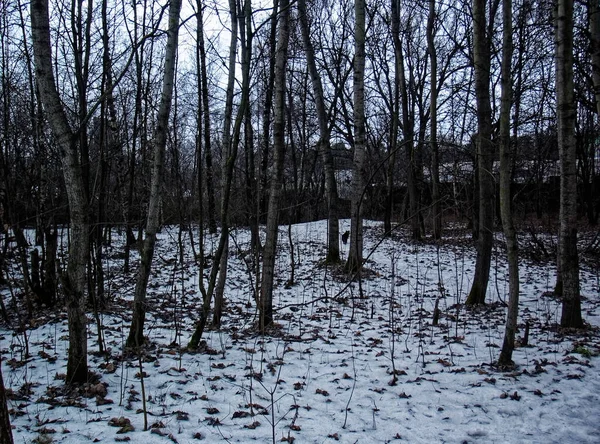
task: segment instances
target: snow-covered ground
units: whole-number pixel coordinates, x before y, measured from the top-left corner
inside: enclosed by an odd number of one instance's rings
[[[185,263],[179,263],[175,228],[161,232],[148,294],[151,305],[145,328],[151,342],[141,360],[121,356],[130,318],[135,273],[123,276],[118,235],[105,260],[110,307],[101,317],[109,356],[98,356],[96,321],[89,315],[89,368],[99,376],[99,383],[87,386],[87,397],[65,394],[61,377],[66,369],[67,331],[65,315],[40,312],[25,332],[15,333],[5,325],[0,328],[0,349],[15,442],[107,442],[164,443],[219,442],[376,443],[393,442],[426,443],[600,443],[600,339],[596,328],[600,323],[600,272],[587,264],[581,272],[584,318],[593,328],[576,336],[557,330],[560,303],[546,293],[554,286],[555,266],[522,260],[519,335],[521,341],[527,321],[530,327],[528,345],[516,347],[513,357],[517,368],[503,373],[494,367],[503,337],[507,292],[506,266],[498,234],[486,307],[468,311],[463,305],[474,271],[474,248],[465,235],[445,239],[443,245],[407,242],[400,232],[384,240],[379,222],[365,222],[365,251],[370,253],[361,289],[336,270],[319,263],[325,255],[325,221],[292,226],[296,283],[290,287],[290,246],[286,227],[281,227],[275,291],[276,329],[268,336],[260,336],[255,328],[254,278],[246,230],[232,232],[225,312],[222,330],[205,332],[206,346],[198,353],[183,352],[199,313],[198,268],[189,247],[185,252]],[[432,326],[432,314],[437,299],[441,313],[439,325]],[[146,396],[148,431],[144,431],[143,389]],[[9,309],[12,298],[4,289],[2,294]],[[348,221],[342,222],[341,233],[348,229]],[[217,242],[209,238],[207,251]]]

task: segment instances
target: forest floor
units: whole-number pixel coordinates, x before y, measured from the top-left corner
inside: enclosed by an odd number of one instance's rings
[[[68,332],[65,314],[40,310],[24,332],[0,325],[0,350],[15,443],[85,442],[182,443],[204,442],[395,443],[600,443],[600,271],[598,263],[582,258],[581,285],[584,320],[591,326],[583,331],[563,331],[557,327],[562,307],[552,294],[556,271],[553,261],[538,260],[531,247],[540,244],[525,233],[522,237],[521,288],[519,343],[513,354],[515,368],[502,371],[494,366],[503,340],[508,284],[502,237],[497,233],[486,306],[470,310],[463,305],[474,273],[475,254],[472,241],[464,230],[449,231],[442,244],[409,242],[401,231],[384,240],[381,223],[365,221],[365,251],[368,258],[361,285],[349,282],[339,269],[324,266],[326,222],[299,224],[290,228],[294,254],[294,282],[291,286],[289,227],[281,227],[274,302],[276,326],[264,337],[256,332],[255,277],[249,253],[249,233],[244,230],[232,231],[223,328],[205,332],[203,347],[196,354],[184,351],[199,313],[198,268],[187,236],[182,264],[179,257],[177,228],[165,228],[159,237],[148,295],[146,330],[150,343],[139,358],[123,356],[123,347],[129,328],[137,255],[130,274],[123,275],[122,236],[115,234],[105,262],[109,308],[100,315],[107,355],[98,354],[97,321],[89,315],[89,366],[99,380],[73,393],[64,388]],[[8,308],[14,312],[14,298],[5,287],[1,293]],[[438,325],[432,323],[436,300],[441,313]],[[206,252],[216,246],[217,237],[208,237]],[[526,323],[529,327],[527,345],[523,345]],[[350,227],[348,221],[342,221],[341,233]]]

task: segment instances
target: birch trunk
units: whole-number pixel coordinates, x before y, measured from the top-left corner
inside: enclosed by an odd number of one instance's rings
[[[64,178],[69,204],[71,236],[67,272],[63,279],[63,286],[67,308],[69,337],[67,372],[66,383],[84,383],[87,379],[87,320],[85,314],[85,300],[84,295],[87,282],[86,269],[89,253],[88,202],[78,146],[78,134],[71,129],[56,86],[53,69],[48,8],[48,0],[32,0],[31,5],[31,20],[36,78],[41,99],[47,118],[59,145]]]
[[[392,216],[394,204],[394,180],[396,164],[396,154],[398,147],[398,139],[400,124],[400,109],[401,105],[400,96],[400,87],[403,77],[403,68],[400,62],[401,50],[399,34],[400,18],[400,6],[398,1],[392,0],[392,17],[391,28],[394,46],[394,98],[393,96],[391,123],[389,149],[389,156],[386,186],[386,198],[384,216],[384,231],[386,236],[391,235],[392,225]]]
[[[512,84],[511,67],[513,51],[512,32],[512,0],[503,0],[502,8],[503,14],[503,40],[501,82],[501,102],[499,132],[500,164],[500,210],[504,234],[506,239],[509,280],[509,290],[508,309],[503,344],[498,362],[499,366],[512,366],[512,354],[514,347],[518,316],[519,292],[518,247],[517,237],[513,222],[511,195],[511,169],[512,161],[510,137],[510,114],[512,102]]]
[[[429,12],[427,26],[427,40],[431,72],[430,77],[431,81],[430,104],[430,124],[431,128],[430,132],[431,160],[433,215],[433,235],[434,239],[441,239],[442,235],[442,211],[440,198],[439,181],[439,150],[437,138],[437,103],[438,99],[437,70],[437,54],[434,41],[435,37],[436,5],[435,0],[429,0]]]
[[[562,303],[561,326],[571,328],[583,328],[579,282],[579,269],[577,245],[577,179],[575,130],[576,118],[576,108],[574,96],[573,71],[573,0],[557,0],[556,27],[556,81],[558,128],[558,140],[560,163],[560,208],[559,259],[562,281]]]
[[[194,349],[198,347],[208,319],[213,295],[218,284],[217,278],[220,279],[219,289],[221,298],[224,286],[229,240],[229,228],[228,217],[229,203],[235,163],[237,156],[237,150],[239,142],[239,130],[248,93],[242,95],[242,102],[238,110],[238,115],[232,137],[231,123],[233,114],[233,101],[235,81],[235,71],[237,51],[238,25],[235,0],[229,0],[231,24],[231,34],[229,54],[229,60],[224,121],[223,146],[224,152],[222,168],[223,172],[221,211],[221,232],[218,246],[214,256],[214,263],[209,277],[208,288],[204,287],[204,283],[201,279],[199,285],[203,300],[202,310],[194,332],[187,347]],[[247,68],[245,63],[243,68],[245,81],[247,83]]]
[[[352,182],[350,245],[346,269],[349,273],[359,270],[363,262],[363,235],[362,200],[365,184],[366,139],[365,124],[364,83],[365,59],[365,0],[355,0],[355,47],[353,88],[354,104],[353,112],[354,126],[354,152]]]
[[[494,181],[492,169],[493,160],[492,127],[492,114],[490,102],[490,67],[491,63],[490,46],[490,39],[486,32],[486,0],[473,0],[473,45],[478,134],[477,135],[477,170],[479,186],[479,203],[477,249],[476,267],[472,286],[466,302],[469,305],[484,304],[489,280],[493,241]]]
[[[274,88],[275,64],[275,51],[277,36],[277,18],[279,14],[279,0],[273,0],[273,7],[270,19],[269,46],[270,47],[268,76],[265,87],[265,100],[263,108],[262,121],[263,126],[262,131],[260,179],[260,188],[259,192],[260,196],[259,210],[259,220],[267,213],[267,203],[268,173],[270,142],[271,122]]]
[[[241,137],[241,131],[242,125],[247,115],[246,111],[249,107],[250,73],[250,63],[252,44],[252,9],[251,0],[244,0],[243,9],[237,14],[239,34],[241,43],[242,73],[241,100],[237,111],[232,133],[230,139],[229,156],[226,167],[225,176],[227,178],[223,195],[229,195],[234,172],[233,167],[237,159]],[[229,246],[229,198],[223,201],[221,223],[226,229],[220,234],[227,236],[224,250],[220,259],[219,275],[215,291],[215,303],[213,321],[213,326],[219,329],[224,305],[224,293],[227,276],[227,266]],[[232,20],[235,20],[235,11],[233,9]]]
[[[271,180],[266,230],[266,236],[263,255],[263,263],[260,299],[260,328],[262,332],[273,323],[273,315],[272,311],[273,299],[274,271],[277,245],[280,197],[282,186],[285,149],[285,102],[286,72],[288,52],[289,32],[289,0],[281,0],[280,5],[279,26],[275,59],[274,107],[273,140],[274,162]]]
[[[216,233],[217,229],[216,220],[216,214],[215,195],[213,181],[213,164],[211,146],[211,125],[210,120],[209,97],[208,79],[206,61],[206,54],[204,38],[203,11],[202,1],[197,0],[197,54],[199,61],[199,70],[200,96],[202,105],[201,110],[203,121],[203,131],[201,135],[204,142],[204,154],[206,167],[205,174],[205,179],[207,195],[207,211],[209,232]]]
[[[410,110],[409,101],[409,86],[410,80],[407,81],[405,73],[405,65],[403,45],[403,41],[400,35],[400,17],[402,5],[400,0],[395,0],[393,4],[392,13],[392,22],[395,56],[397,86],[400,91],[400,96],[402,116],[403,146],[404,144],[406,151],[407,182],[410,224],[412,232],[412,238],[416,240],[420,239],[419,192],[417,185],[418,171],[418,163],[416,156],[414,142],[414,125],[415,127],[414,110]]]
[[[176,62],[179,28],[179,17],[181,9],[181,0],[171,0],[165,54],[165,63],[161,98],[153,143],[153,152],[154,156],[150,190],[149,204],[145,234],[141,254],[141,261],[137,276],[134,298],[133,318],[126,344],[129,347],[141,347],[145,340],[143,335],[146,309],[146,292],[153,258],[157,232],[160,226],[160,203],[161,199],[160,192],[163,176],[163,161],[169,128],[168,128],[173,92]]]
[[[325,190],[327,198],[328,212],[328,250],[326,262],[331,263],[339,262],[340,258],[339,241],[339,223],[337,205],[337,187],[333,162],[333,158],[330,147],[330,129],[328,125],[322,83],[320,75],[316,66],[314,48],[310,38],[309,26],[306,9],[306,0],[298,0],[299,17],[304,49],[306,56],[308,68],[312,84],[319,127],[319,135],[318,148],[322,160],[325,178]]]

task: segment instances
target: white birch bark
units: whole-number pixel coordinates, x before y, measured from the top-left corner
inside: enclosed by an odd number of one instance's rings
[[[148,211],[145,235],[141,255],[141,261],[137,276],[134,299],[133,317],[127,341],[127,347],[139,347],[143,345],[144,341],[143,331],[145,318],[146,292],[153,258],[157,232],[160,226],[160,208],[161,198],[160,194],[163,177],[163,162],[168,134],[168,126],[173,94],[179,31],[179,19],[182,0],[171,0],[165,54],[165,63],[161,99],[153,141],[153,163]]]
[[[359,270],[363,262],[363,231],[362,198],[364,193],[365,181],[366,144],[365,123],[364,86],[365,57],[365,0],[355,0],[355,45],[353,91],[354,104],[353,108],[354,130],[354,150],[352,183],[350,244],[346,270],[352,272]]]
[[[289,0],[281,0],[280,4],[281,10],[279,17],[279,26],[275,62],[274,105],[273,140],[274,162],[271,180],[265,242],[264,248],[260,298],[260,327],[262,332],[273,323],[273,315],[272,311],[275,261],[276,256],[280,200],[283,176],[283,167],[285,151],[285,97],[289,34]]]
[[[62,281],[67,307],[69,330],[69,342],[66,383],[82,383],[87,381],[87,320],[85,314],[85,290],[87,282],[86,268],[89,254],[88,202],[78,147],[78,133],[74,132],[70,126],[57,89],[54,76],[50,36],[48,0],[32,0],[31,5],[31,20],[36,80],[46,116],[59,145],[64,179],[68,197],[70,217],[70,240],[67,272]]]

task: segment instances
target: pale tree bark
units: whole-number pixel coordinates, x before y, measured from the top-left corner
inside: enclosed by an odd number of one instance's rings
[[[28,83],[30,95],[30,107],[31,111],[30,115],[34,150],[36,151],[37,155],[47,156],[49,148],[42,142],[45,123],[44,120],[41,99],[36,84],[34,73],[34,61],[27,42],[27,37],[28,33],[25,25],[24,12],[19,0],[19,17],[23,36],[24,52],[27,63]],[[57,232],[56,223],[53,215],[50,215],[45,222],[44,235],[45,243],[45,254],[43,280],[43,299],[49,307],[56,302],[56,295],[58,287],[57,260]],[[51,200],[49,193],[45,193],[45,196],[41,204],[39,212],[43,214]],[[43,179],[48,173],[47,169],[43,167],[40,170],[40,179]]]
[[[56,254],[57,248],[57,231],[55,227],[54,216],[47,213],[46,208],[50,199],[49,193],[43,193],[44,197],[38,201],[38,213],[36,225],[36,230],[40,231],[40,227],[44,225],[42,238],[45,239],[39,244],[45,244],[41,252],[44,256],[42,286],[36,291],[41,302],[49,307],[54,305],[56,301],[57,281],[57,259]],[[44,159],[48,148],[42,141],[42,136],[44,123],[41,111],[42,107],[39,94],[35,85],[34,64],[28,41],[29,34],[25,22],[25,11],[22,4],[22,0],[18,0],[19,22],[22,34],[23,52],[26,61],[27,73],[27,81],[29,92],[30,119],[32,131],[32,143],[36,158]],[[40,166],[38,170],[38,180],[43,180],[47,173],[44,167]],[[10,205],[7,201],[6,207],[10,210]]]
[[[562,303],[561,326],[571,328],[580,328],[584,326],[581,311],[578,253],[577,248],[577,178],[575,129],[576,119],[576,106],[574,96],[573,71],[573,0],[557,0],[556,19],[556,51],[555,55],[556,71],[556,82],[558,129],[558,139],[560,163],[560,208],[559,259],[562,281],[556,284],[562,291]]]
[[[363,263],[363,233],[362,198],[364,193],[365,183],[366,140],[365,121],[364,85],[365,59],[365,0],[355,0],[355,45],[353,87],[353,95],[354,103],[353,108],[354,150],[352,182],[350,244],[346,268],[349,273],[359,270]]]
[[[304,49],[306,56],[308,68],[312,84],[319,127],[319,135],[318,148],[322,160],[325,179],[325,190],[327,198],[328,212],[328,250],[326,260],[329,263],[339,262],[340,258],[339,241],[339,223],[337,206],[337,185],[334,172],[333,157],[331,152],[330,141],[331,130],[328,124],[321,77],[316,65],[314,48],[311,40],[306,9],[306,0],[298,0],[299,18]]]
[[[163,161],[169,129],[168,127],[173,93],[179,29],[179,19],[181,8],[181,0],[171,0],[168,23],[167,40],[165,51],[165,63],[161,98],[153,141],[153,154],[154,154],[148,212],[145,235],[141,253],[141,260],[137,276],[134,298],[133,317],[126,345],[130,347],[141,347],[145,340],[143,335],[146,309],[146,292],[153,258],[157,232],[160,226],[160,194],[163,177]]]
[[[1,364],[0,360],[0,444],[13,444],[12,431],[10,423],[10,418],[7,404],[5,388],[2,375]]]
[[[252,7],[251,0],[245,0],[243,5],[237,14],[239,34],[241,42],[242,74],[241,97],[231,135],[227,144],[229,153],[224,175],[227,179],[225,185],[227,189],[223,193],[229,195],[234,172],[233,167],[237,158],[240,144],[242,126],[247,114],[246,110],[249,106],[250,80],[250,64],[252,45]],[[227,266],[229,246],[229,198],[223,200],[221,223],[223,228],[221,235],[228,235],[220,260],[219,275],[215,291],[215,304],[213,316],[213,327],[220,327],[221,320],[224,303],[224,294],[227,275]],[[232,13],[232,21],[236,18]]]
[[[87,320],[85,314],[86,267],[89,255],[88,202],[78,146],[78,134],[71,129],[55,83],[51,53],[48,0],[32,0],[31,5],[31,19],[36,78],[40,95],[48,121],[59,145],[65,183],[69,204],[71,236],[67,272],[63,279],[63,287],[66,301],[69,327],[69,342],[66,383],[82,383],[87,381]]]
[[[475,272],[471,289],[466,301],[466,305],[484,304],[489,280],[493,239],[494,199],[494,180],[492,168],[494,147],[491,140],[492,132],[492,114],[490,102],[490,71],[491,61],[490,50],[491,40],[486,31],[486,0],[473,0],[473,45],[478,134],[477,135],[477,153],[479,188],[479,209],[478,220],[479,226],[477,242],[477,254]],[[493,20],[493,11],[489,21]]]
[[[518,245],[517,236],[513,222],[511,194],[511,169],[512,161],[510,135],[510,114],[512,102],[512,83],[511,68],[513,51],[512,30],[512,0],[503,0],[502,7],[503,33],[503,41],[501,75],[501,103],[499,129],[500,168],[500,210],[503,229],[506,241],[509,278],[509,288],[508,309],[503,344],[498,361],[498,366],[510,366],[512,362],[512,354],[514,347],[518,316],[519,292]]]
[[[262,332],[273,323],[273,296],[274,274],[277,245],[280,199],[282,186],[285,149],[285,105],[286,73],[288,53],[290,4],[288,0],[280,0],[279,26],[275,59],[274,107],[273,140],[274,162],[271,180],[266,229],[266,236],[263,254],[263,260],[260,295],[260,328]]]
[[[203,200],[205,183],[208,190],[208,207],[214,214],[214,197],[211,206],[210,189],[214,190],[212,182],[212,156],[208,154],[211,150],[210,135],[210,122],[208,96],[208,88],[206,70],[206,58],[204,42],[203,0],[196,0],[196,46],[195,50],[196,64],[198,107],[196,111],[196,122],[197,126],[196,141],[196,181],[198,193],[198,212],[199,238],[199,256],[197,262],[199,266],[200,288],[203,288],[203,279],[205,266],[204,235],[205,211]],[[210,232],[216,231],[216,222],[215,215],[208,214],[208,226]],[[206,169],[203,168],[203,150],[205,151],[206,161]]]
[[[429,0],[429,11],[427,25],[427,43],[430,61],[430,136],[431,158],[431,172],[433,211],[433,235],[434,239],[441,239],[442,235],[442,212],[440,196],[439,169],[439,147],[437,137],[437,105],[439,92],[437,82],[437,54],[435,46],[435,23],[437,18],[436,11],[436,4],[435,0]]]
[[[199,286],[203,299],[203,303],[199,319],[196,324],[194,332],[188,345],[189,349],[197,349],[205,329],[210,312],[210,307],[215,290],[218,284],[223,292],[227,260],[229,237],[229,229],[228,216],[230,196],[239,139],[239,128],[237,132],[238,140],[233,140],[231,125],[233,114],[233,99],[234,95],[238,32],[237,8],[235,0],[229,0],[231,31],[228,66],[228,75],[224,115],[223,136],[223,157],[222,172],[223,170],[221,209],[221,231],[218,245],[214,255],[214,261],[209,278],[208,287],[204,285],[203,279],[200,279]],[[236,121],[236,126],[241,126],[241,118]],[[238,109],[238,116],[243,114],[243,110]],[[216,282],[218,277],[222,283]],[[248,71],[245,64],[244,71]],[[240,108],[246,105],[241,103]],[[248,96],[244,93],[243,98]]]

